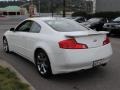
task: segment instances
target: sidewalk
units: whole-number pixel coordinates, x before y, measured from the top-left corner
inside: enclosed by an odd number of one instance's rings
[[[0,60],[0,66],[5,67],[3,68],[8,68],[12,71],[16,73],[17,77],[24,83],[28,84],[30,86],[30,90],[35,90],[35,88],[22,76],[13,66],[9,64],[5,61],[1,59]]]

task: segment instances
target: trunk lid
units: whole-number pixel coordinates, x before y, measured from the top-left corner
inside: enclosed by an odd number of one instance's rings
[[[94,48],[103,46],[103,41],[105,40],[106,36],[106,34],[109,32],[100,31],[102,32],[100,32],[89,30],[90,31],[86,31],[74,32],[68,32],[64,34],[66,37],[75,38],[75,39],[77,42],[78,43],[86,44],[88,47],[89,48]]]

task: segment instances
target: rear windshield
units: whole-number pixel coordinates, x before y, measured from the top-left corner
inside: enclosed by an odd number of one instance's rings
[[[63,20],[60,19],[56,20],[48,20],[44,22],[46,23],[55,30],[61,32],[68,32],[81,31],[88,30],[88,29],[82,26],[78,23],[76,21],[65,19],[61,19]]]

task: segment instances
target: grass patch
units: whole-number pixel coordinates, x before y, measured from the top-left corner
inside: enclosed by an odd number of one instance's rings
[[[29,90],[29,86],[28,85],[21,82],[20,79],[18,79],[15,73],[10,71],[8,68],[4,68],[0,66],[0,90]]]

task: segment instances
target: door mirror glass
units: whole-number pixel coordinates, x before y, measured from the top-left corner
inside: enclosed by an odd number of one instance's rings
[[[10,31],[15,31],[15,28],[10,28]]]

